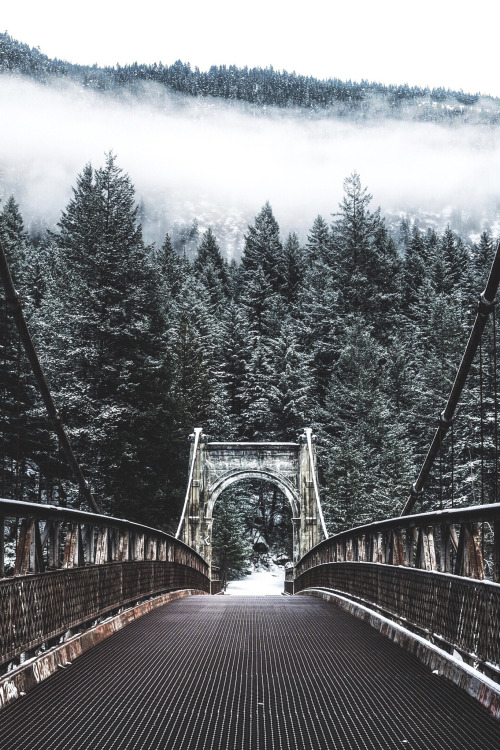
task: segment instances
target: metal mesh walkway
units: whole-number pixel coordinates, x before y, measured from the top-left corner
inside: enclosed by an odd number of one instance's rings
[[[480,705],[448,683],[427,671],[416,659],[360,621],[322,600],[305,597],[192,597],[169,604],[132,623],[41,684],[0,713],[0,750],[93,750],[127,748],[210,750],[360,749],[441,750],[499,750],[500,726]]]

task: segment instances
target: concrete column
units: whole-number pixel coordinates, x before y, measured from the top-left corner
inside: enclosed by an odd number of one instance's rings
[[[316,469],[315,464],[315,443],[312,444],[312,449],[313,465],[311,465],[311,459],[308,448],[306,435],[304,433],[299,440],[299,481],[300,503],[300,540],[299,545],[301,557],[305,554],[320,540],[318,512],[314,488],[313,473]]]
[[[186,517],[183,529],[183,541],[187,544],[192,547],[200,554],[206,557],[206,551],[204,542],[205,536],[204,532],[205,530],[204,515],[205,507],[204,497],[205,481],[205,449],[206,437],[201,433],[198,445],[196,456],[193,456],[194,448],[194,435],[190,437],[191,444],[190,459],[190,465],[194,462],[193,474],[186,512]]]

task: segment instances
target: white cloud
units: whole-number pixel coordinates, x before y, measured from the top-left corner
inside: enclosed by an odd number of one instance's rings
[[[76,176],[88,161],[100,167],[106,151],[112,149],[136,186],[138,200],[143,198],[147,211],[169,212],[169,218],[193,219],[198,213],[223,217],[229,214],[251,221],[264,202],[269,199],[281,226],[305,233],[319,212],[327,218],[341,200],[343,179],[356,169],[382,209],[399,210],[417,207],[431,212],[449,206],[465,211],[489,209],[500,193],[500,145],[495,131],[481,126],[446,127],[429,123],[377,120],[358,125],[346,119],[268,109],[267,113],[228,102],[177,97],[155,84],[141,89],[138,94],[125,93],[121,101],[59,81],[55,87],[43,86],[26,79],[2,76],[0,80],[2,115],[0,122],[0,195],[14,190],[26,219],[38,214],[51,224],[57,221],[70,196]]]

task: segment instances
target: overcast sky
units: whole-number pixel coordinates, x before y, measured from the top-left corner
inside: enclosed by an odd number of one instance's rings
[[[418,4],[396,0],[359,0],[350,3],[345,0],[309,0],[300,3],[287,0],[193,0],[184,3],[165,0],[147,0],[141,3],[128,0],[85,0],[79,4],[65,0],[18,0],[2,6],[1,25],[16,39],[40,48],[47,55],[78,63],[106,65],[161,61],[166,65],[180,59],[205,69],[214,64],[269,66],[323,78],[362,79],[425,86],[440,86],[500,96],[500,77],[498,73],[498,26],[500,7],[494,0],[420,0]]]

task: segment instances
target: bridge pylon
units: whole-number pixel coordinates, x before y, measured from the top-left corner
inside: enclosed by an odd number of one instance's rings
[[[310,428],[306,428],[297,442],[211,442],[200,428],[196,428],[190,438],[191,443],[188,484],[183,511],[176,536],[192,547],[210,563],[212,559],[212,538],[213,512],[216,501],[223,491],[236,482],[248,479],[260,479],[272,483],[284,493],[291,505],[293,529],[293,558],[294,564],[315,545],[328,536],[320,503],[317,475],[315,439]]]

